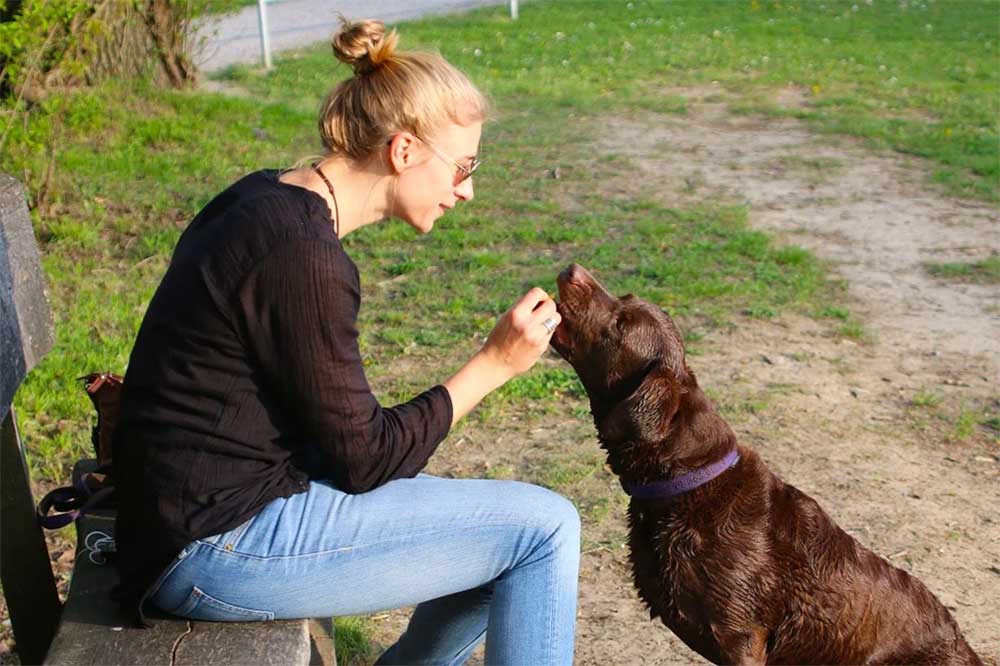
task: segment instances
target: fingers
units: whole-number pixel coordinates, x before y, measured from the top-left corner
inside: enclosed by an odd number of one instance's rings
[[[561,321],[554,300],[541,288],[533,288],[518,300],[500,319],[488,337],[484,347],[485,354],[510,371],[511,376],[515,376],[530,369],[547,348],[554,331]]]
[[[534,287],[527,292],[514,306],[512,309],[515,313],[527,314],[542,306],[547,301],[552,302],[551,298],[545,291],[538,287]]]
[[[551,336],[551,331],[541,323],[550,319],[557,325],[562,320],[557,311],[555,301],[542,289],[535,287],[528,291],[514,306],[511,313],[512,322],[516,328],[529,334],[534,334],[536,328],[540,328],[545,334],[546,339]],[[550,326],[553,331],[555,326]]]

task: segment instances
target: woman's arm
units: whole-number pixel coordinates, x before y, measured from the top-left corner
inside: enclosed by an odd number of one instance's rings
[[[552,333],[541,323],[550,317],[558,324],[560,318],[553,300],[546,292],[538,288],[533,288],[502,316],[481,350],[464,366],[443,384],[451,396],[453,410],[452,425],[474,408],[485,396],[519,374],[531,368],[548,346]]]
[[[447,434],[452,422],[450,397],[446,389],[438,385],[404,403],[384,409],[373,394],[366,377],[358,343],[356,320],[361,298],[357,272],[339,243],[312,239],[296,239],[277,244],[244,281],[239,292],[239,324],[255,373],[259,374],[264,405],[280,432],[284,445],[298,453],[308,452],[305,471],[317,478],[331,479],[339,489],[351,493],[365,492],[394,479],[415,476]]]

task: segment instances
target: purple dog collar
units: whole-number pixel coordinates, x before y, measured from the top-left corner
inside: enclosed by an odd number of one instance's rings
[[[737,448],[733,450],[719,461],[693,471],[677,478],[642,485],[634,484],[623,484],[623,488],[627,494],[637,499],[668,499],[688,492],[714,479],[735,465],[740,458]]]

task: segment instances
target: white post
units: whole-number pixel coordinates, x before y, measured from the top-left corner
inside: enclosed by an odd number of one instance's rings
[[[272,67],[269,38],[269,34],[267,21],[265,4],[267,0],[258,0],[258,18],[263,65],[267,70]]]
[[[510,15],[512,20],[518,20],[518,0],[510,0]]]

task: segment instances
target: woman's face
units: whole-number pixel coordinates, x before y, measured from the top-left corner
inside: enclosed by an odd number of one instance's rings
[[[426,141],[409,135],[403,139],[409,143],[401,149],[410,151],[408,165],[398,172],[393,213],[422,233],[428,233],[433,227],[435,221],[460,202],[473,199],[473,177],[466,178],[459,165],[469,168],[477,154],[482,130],[482,122],[476,122],[468,125],[449,124],[433,135],[425,137]],[[395,140],[390,149],[397,156],[400,149]]]

